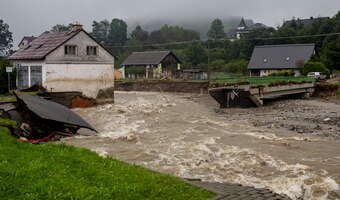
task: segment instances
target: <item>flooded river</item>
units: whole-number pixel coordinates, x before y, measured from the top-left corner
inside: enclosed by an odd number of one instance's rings
[[[338,183],[340,183],[340,140],[298,134],[280,129],[265,129],[253,126],[247,118],[231,121],[226,113],[217,112],[218,105],[210,97],[185,94],[126,92],[117,92],[114,105],[106,105],[84,109],[76,109],[75,111],[97,129],[99,133],[95,136],[80,136],[64,139],[65,143],[88,148],[103,156],[107,156],[146,167],[153,170],[185,178],[198,178],[205,181],[237,183],[258,188],[267,188],[277,193],[285,194],[294,199],[340,199],[340,189]],[[331,111],[340,114],[340,105],[333,104]]]

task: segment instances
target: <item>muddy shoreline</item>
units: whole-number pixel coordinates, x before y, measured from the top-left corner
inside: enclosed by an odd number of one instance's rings
[[[305,136],[317,136],[338,139],[340,139],[340,116],[339,109],[334,109],[335,107],[340,108],[332,102],[328,102],[324,99],[316,98],[306,100],[280,100],[267,102],[265,107],[244,109],[231,109],[215,110],[227,115],[228,120],[238,122],[246,119],[251,124],[256,127],[267,129],[281,129],[285,131],[289,131]]]

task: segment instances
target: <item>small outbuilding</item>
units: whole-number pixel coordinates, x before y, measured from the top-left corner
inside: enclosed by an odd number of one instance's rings
[[[202,69],[194,68],[192,69],[185,69],[181,70],[180,77],[181,79],[198,80],[204,80],[208,78],[207,71]]]
[[[248,65],[248,69],[250,73],[250,76],[267,76],[273,73],[284,70],[290,70],[294,72],[295,76],[299,76],[302,69],[305,63],[310,60],[311,56],[315,53],[315,44],[286,44],[282,45],[275,45],[255,46],[252,55],[251,59]]]
[[[178,76],[178,72],[180,69],[181,62],[177,56],[171,51],[147,51],[143,52],[134,52],[126,58],[122,64],[124,72],[125,72],[124,77],[127,78],[137,79],[138,78],[144,78],[148,79],[153,78],[174,78]]]

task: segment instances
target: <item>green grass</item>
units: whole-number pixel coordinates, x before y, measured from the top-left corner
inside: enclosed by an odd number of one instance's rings
[[[0,118],[0,128],[1,126],[11,128],[15,128],[17,125],[16,121],[15,121],[8,119]]]
[[[12,200],[25,199],[114,199],[196,199],[207,199],[213,197],[214,194],[192,186],[172,176],[151,172],[143,168],[131,165],[115,160],[108,158],[102,158],[95,153],[82,148],[78,148],[61,144],[52,144],[34,145],[20,142],[16,139],[10,136],[7,128],[0,127],[0,199]]]
[[[211,80],[211,85],[214,86],[233,85],[242,83],[243,84],[249,84],[252,86],[266,86],[277,83],[287,83],[292,82],[290,83],[299,82],[313,82],[316,80],[313,78],[303,76],[297,77],[276,77],[272,76],[264,77],[256,77],[240,76],[238,77],[222,77],[216,78]]]
[[[16,99],[13,94],[7,93],[9,94],[4,94],[0,95],[0,102],[15,102],[16,100]],[[23,93],[32,95],[36,95],[41,91],[35,91],[31,92],[23,92]]]
[[[202,82],[206,82],[209,80],[193,80],[187,79],[189,80],[179,79],[167,79],[161,80],[163,79],[157,79],[153,78],[151,79],[119,79],[114,81],[119,82],[127,83],[136,82],[151,82],[149,83],[156,82],[154,83],[161,82],[166,82],[164,83],[168,82],[170,83],[173,82],[195,82],[193,83]]]
[[[0,102],[15,102],[16,100],[16,98],[14,96],[0,95]]]

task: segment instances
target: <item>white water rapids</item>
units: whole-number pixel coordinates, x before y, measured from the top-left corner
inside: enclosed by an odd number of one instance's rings
[[[238,122],[230,122],[225,114],[215,112],[216,105],[212,106],[201,102],[197,102],[189,95],[182,94],[119,92],[116,96],[116,103],[112,105],[106,105],[84,109],[75,109],[75,111],[98,130],[99,134],[95,136],[82,136],[65,139],[64,142],[78,146],[86,147],[103,156],[108,156],[143,166],[150,169],[186,178],[199,178],[205,181],[237,183],[258,188],[267,188],[277,193],[285,194],[294,199],[301,198],[307,200],[340,199],[339,185],[340,169],[340,148],[333,148],[340,142],[308,137],[274,130],[264,130],[251,126],[246,119],[242,119]],[[322,167],[332,170],[332,174]]]

